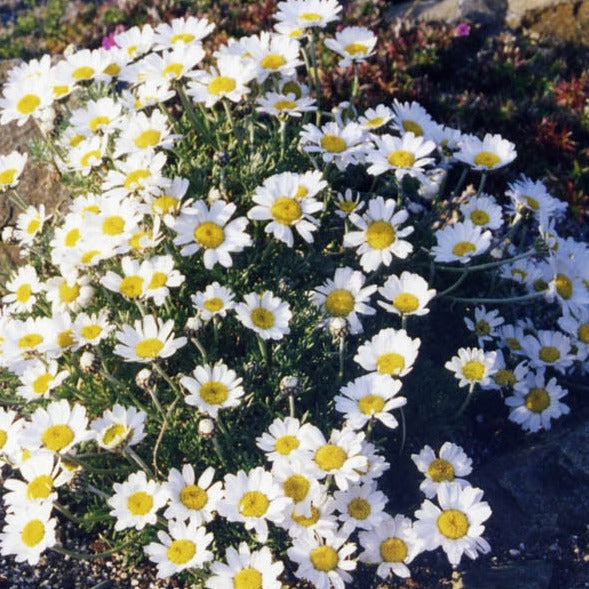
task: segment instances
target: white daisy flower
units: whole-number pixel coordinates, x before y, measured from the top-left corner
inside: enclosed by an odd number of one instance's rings
[[[177,46],[191,46],[199,43],[213,31],[215,27],[215,23],[211,23],[205,18],[197,18],[193,16],[188,16],[181,18],[176,18],[167,23],[161,23],[156,26],[153,40],[156,50],[171,48]]]
[[[432,247],[431,252],[436,262],[451,262],[458,261],[464,264],[469,263],[472,257],[480,255],[487,251],[491,244],[492,233],[489,230],[483,231],[481,227],[475,225],[470,221],[456,223],[445,227],[436,231],[435,236],[437,241],[436,245]]]
[[[526,376],[529,370],[529,365],[527,361],[519,362],[514,368],[510,368],[507,364],[504,356],[502,350],[497,350],[495,365],[496,372],[493,374],[490,382],[481,388],[492,390],[503,390],[505,389],[512,390],[515,384],[523,380]]]
[[[295,540],[287,552],[289,559],[298,565],[295,575],[299,578],[308,581],[317,589],[344,589],[346,583],[352,581],[352,577],[349,572],[356,568],[356,561],[350,558],[356,549],[356,545],[347,542],[348,536],[339,533],[324,539],[302,537]]]
[[[165,50],[161,55],[157,53],[150,53],[124,71],[120,76],[121,80],[133,83],[134,78],[143,83],[152,83],[156,85],[165,86],[193,76],[193,70],[204,58],[205,52],[200,44],[194,44],[189,46],[179,45],[169,50]]]
[[[521,215],[523,210],[531,211],[537,220],[554,217],[561,217],[566,210],[567,204],[549,194],[544,184],[540,181],[534,181],[522,174],[516,181],[508,184],[508,189],[505,193],[511,200],[513,206],[516,212]]]
[[[393,114],[393,127],[402,135],[409,133],[413,133],[415,137],[421,137],[425,136],[431,139],[433,126],[434,128],[435,123],[430,114],[418,103],[414,101],[410,103],[406,102],[402,103],[395,99],[392,106]]]
[[[250,58],[257,67],[256,79],[260,85],[272,74],[278,74],[282,77],[293,77],[296,73],[296,68],[304,64],[300,57],[300,44],[296,39],[273,33],[263,32],[258,36],[251,36],[241,40]]]
[[[145,25],[141,27],[134,26],[119,33],[115,34],[114,39],[119,48],[125,51],[130,58],[134,59],[150,51],[154,45],[155,32],[151,25]]]
[[[290,333],[290,329],[288,325],[292,315],[289,304],[278,297],[274,296],[270,291],[266,291],[260,294],[254,293],[245,294],[244,301],[235,305],[236,316],[244,326],[254,331],[264,340],[271,339],[279,340]]]
[[[207,549],[215,537],[211,533],[207,533],[206,529],[193,521],[186,523],[175,521],[168,522],[169,534],[160,530],[157,534],[160,543],[152,542],[144,547],[144,551],[151,561],[157,564],[157,578],[166,578],[185,570],[193,568],[202,568],[205,563],[213,560],[213,553]]]
[[[381,195],[369,200],[367,211],[361,216],[352,212],[349,220],[360,230],[347,232],[344,236],[343,247],[358,247],[357,252],[360,256],[360,263],[363,269],[368,272],[374,271],[382,264],[389,267],[394,257],[405,259],[413,250],[413,246],[409,242],[401,239],[413,233],[414,227],[410,226],[400,229],[400,225],[408,219],[408,212],[404,210],[395,212],[396,204],[393,199],[384,199]]]
[[[337,209],[335,213],[339,218],[346,219],[353,213],[359,213],[364,207],[366,203],[361,200],[361,196],[359,192],[355,195],[349,187],[344,193],[338,193],[336,197],[337,199],[336,203]]]
[[[356,430],[362,429],[372,419],[378,420],[390,429],[396,428],[399,424],[390,412],[394,409],[404,406],[407,402],[406,397],[396,396],[402,386],[400,381],[391,379],[388,375],[375,373],[371,373],[357,378],[340,389],[340,394],[334,398],[336,411],[343,413],[346,421],[346,426]]]
[[[285,417],[284,419],[276,418],[269,427],[267,432],[256,438],[256,445],[266,453],[266,459],[271,462],[288,461],[297,454],[294,452],[301,446],[301,442],[309,437],[314,430],[320,434],[316,427],[308,423],[301,425],[300,421],[293,417]]]
[[[564,373],[566,368],[572,365],[575,358],[572,353],[570,337],[560,332],[548,330],[540,330],[534,335],[526,335],[523,340],[523,351],[530,360],[532,366],[540,368],[550,366],[559,372]]]
[[[102,184],[102,190],[107,191],[115,188],[113,195],[125,196],[129,194],[138,193],[142,195],[149,194],[159,194],[169,186],[170,181],[161,174],[167,158],[165,153],[159,152],[154,155],[149,152],[137,152],[131,154],[125,159],[118,159],[114,161],[115,168],[109,170]]]
[[[370,297],[377,289],[376,285],[364,286],[366,278],[360,271],[355,271],[349,267],[336,269],[333,279],[329,279],[323,284],[310,293],[311,302],[331,317],[345,318],[349,325],[351,334],[362,333],[363,329],[357,314],[368,315],[373,315],[377,312],[369,305]]]
[[[142,269],[140,263],[128,256],[124,256],[121,261],[121,266],[123,273],[123,277],[116,273],[110,270],[100,279],[100,283],[109,290],[116,292],[122,295],[127,299],[132,300],[140,299],[144,297],[146,293],[146,288],[148,281],[146,274]]]
[[[0,155],[0,192],[3,192],[9,188],[15,187],[18,183],[29,155],[26,153],[22,154],[16,150],[13,151],[4,155]]]
[[[367,169],[368,173],[375,176],[390,171],[394,171],[395,177],[400,182],[406,174],[422,181],[424,173],[424,167],[435,160],[428,155],[434,151],[436,147],[434,142],[415,135],[410,131],[399,138],[391,135],[374,136],[375,148],[366,152],[366,161],[370,164]]]
[[[504,324],[499,327],[499,346],[508,348],[511,353],[515,355],[524,355],[524,342],[525,334],[522,326],[518,325]]]
[[[0,464],[4,461],[5,457],[9,458],[20,449],[19,438],[20,430],[25,424],[24,420],[18,418],[18,414],[14,411],[9,409],[0,408]]]
[[[2,297],[2,303],[6,304],[5,311],[9,314],[14,314],[24,312],[30,312],[37,301],[36,295],[44,290],[44,286],[40,281],[35,268],[31,265],[26,265],[18,268],[16,274],[4,284],[8,293]]]
[[[312,469],[309,466],[306,461],[299,458],[293,458],[289,460],[275,461],[272,467],[272,473],[275,479],[282,488],[283,495],[292,500],[292,509],[298,514],[307,517],[312,517],[312,505],[319,500],[321,496],[325,493],[325,490],[312,473]]]
[[[193,372],[194,378],[185,376],[180,379],[180,384],[191,393],[185,397],[185,402],[190,405],[195,406],[203,413],[210,415],[213,419],[217,417],[219,410],[238,406],[245,392],[241,384],[243,379],[237,376],[236,371],[229,369],[222,361],[214,365],[197,366]]]
[[[301,113],[312,112],[316,111],[315,99],[303,96],[297,98],[294,93],[285,94],[273,92],[268,92],[258,98],[256,111],[278,117],[287,117],[289,116],[297,118],[301,117]]]
[[[484,386],[490,382],[490,379],[496,370],[495,365],[496,355],[496,351],[486,352],[482,349],[474,348],[459,348],[457,355],[445,363],[445,368],[453,372],[455,377],[459,380],[458,387],[477,384]]]
[[[469,482],[462,477],[468,476],[472,471],[472,461],[465,453],[462,447],[450,442],[446,442],[441,446],[437,456],[431,447],[427,445],[418,453],[410,456],[420,472],[424,474],[425,478],[420,485],[420,490],[425,494],[426,498],[431,499],[436,496],[439,485],[446,481],[458,483],[462,488],[470,486]]]
[[[397,515],[393,518],[389,516],[371,530],[359,533],[359,541],[364,551],[359,556],[360,561],[369,564],[378,564],[376,575],[385,580],[391,572],[398,577],[405,578],[410,577],[410,571],[407,565],[422,551],[422,544],[414,530],[410,519],[402,515]]]
[[[115,329],[114,325],[110,324],[107,312],[103,311],[96,314],[89,315],[85,313],[81,313],[76,317],[72,326],[72,331],[77,343],[74,349],[78,349],[84,346],[96,346],[101,341],[107,337],[109,333]]]
[[[24,125],[31,116],[35,118],[40,117],[43,110],[48,108],[53,103],[53,95],[52,90],[48,84],[43,80],[30,79],[25,82],[9,82],[3,85],[3,96],[0,100],[0,124],[4,125],[14,120],[18,126]]]
[[[230,587],[241,589],[259,588],[264,589],[281,589],[282,583],[278,578],[284,568],[283,562],[278,561],[274,562],[269,548],[265,546],[253,553],[245,542],[241,542],[237,550],[233,546],[228,547],[225,556],[227,563],[216,561],[211,566],[211,575],[204,584],[207,589],[226,589]]]
[[[276,5],[278,9],[275,18],[282,24],[292,24],[303,31],[312,27],[324,28],[331,22],[338,20],[342,7],[337,0],[283,0]]]
[[[465,323],[470,332],[476,333],[479,347],[484,347],[484,342],[493,341],[498,335],[498,327],[504,324],[504,319],[499,314],[499,309],[487,311],[485,305],[474,308],[474,321],[468,317],[464,318]]]
[[[52,507],[51,502],[41,505],[29,506],[13,513],[5,515],[5,526],[0,536],[0,552],[3,556],[14,555],[16,562],[26,562],[33,566],[39,563],[40,556],[46,549],[56,545],[55,527],[58,520],[50,518]]]
[[[536,432],[542,428],[548,431],[551,427],[551,420],[570,413],[570,408],[559,400],[568,394],[568,390],[564,389],[557,384],[556,378],[546,379],[544,369],[540,369],[535,373],[530,371],[523,380],[514,385],[513,395],[505,399],[505,403],[510,409],[509,420],[519,424],[525,431]]]
[[[182,204],[182,200],[186,193],[189,187],[189,180],[178,176],[173,178],[170,185],[163,194],[157,195],[147,195],[145,200],[149,206],[148,212],[159,217],[164,217],[168,215],[174,216],[180,209]]]
[[[426,280],[419,275],[407,271],[403,271],[400,276],[392,275],[387,279],[383,286],[378,289],[379,294],[386,300],[377,302],[383,308],[388,311],[401,316],[412,315],[422,316],[429,313],[428,304],[436,294],[436,289],[428,289],[429,286]]]
[[[487,133],[481,141],[477,136],[469,135],[463,135],[459,143],[459,150],[454,154],[454,158],[465,163],[475,170],[487,172],[506,166],[514,160],[517,155],[514,144],[507,140],[502,138],[499,134],[492,135]]]
[[[204,201],[196,201],[189,207],[184,208],[181,215],[172,221],[172,228],[178,235],[174,240],[174,244],[183,246],[180,251],[181,255],[186,256],[192,255],[200,250],[204,250],[203,260],[205,268],[210,269],[218,263],[225,267],[231,267],[233,262],[230,254],[240,252],[252,243],[250,236],[245,232],[248,222],[245,217],[239,217],[230,221],[229,220],[236,210],[236,204],[218,200],[212,204],[209,209]]]
[[[42,204],[37,207],[33,206],[29,206],[24,212],[19,214],[17,218],[16,229],[13,236],[23,245],[30,245],[41,232],[45,223],[51,216],[45,214],[45,206]]]
[[[550,279],[548,283],[547,299],[551,301],[556,299],[564,313],[573,313],[578,314],[585,308],[589,307],[589,273],[586,268],[584,251],[580,251],[578,256],[567,256],[565,252],[559,252],[549,257]]]
[[[19,377],[22,385],[17,388],[16,392],[28,401],[34,401],[39,399],[48,397],[51,391],[60,386],[63,381],[69,376],[69,372],[65,370],[60,371],[57,363],[54,359],[47,362],[37,359],[31,361]]]
[[[502,210],[501,206],[497,204],[495,198],[490,195],[484,193],[477,197],[471,198],[465,203],[460,205],[460,210],[465,220],[472,222],[475,225],[486,229],[495,230],[500,228],[503,224]]]
[[[174,326],[173,320],[163,321],[151,315],[147,315],[140,320],[135,321],[134,328],[127,324],[122,324],[122,330],[115,333],[119,342],[113,350],[114,354],[121,356],[128,362],[134,362],[147,363],[153,361],[157,358],[166,358],[172,355],[181,347],[188,343],[185,337],[174,338],[173,330]]]
[[[571,343],[578,348],[577,359],[584,360],[589,354],[589,307],[581,307],[574,315],[570,314],[564,315],[558,320],[558,324],[561,329],[571,337]]]
[[[90,100],[85,104],[83,108],[75,109],[72,113],[69,122],[70,127],[73,127],[72,132],[81,134],[86,137],[100,133],[108,135],[112,134],[117,128],[121,120],[121,116],[122,108],[121,104],[109,97],[104,97],[97,100]]]
[[[323,203],[310,196],[304,195],[308,190],[301,182],[300,175],[290,174],[279,174],[270,177],[265,180],[263,185],[258,187],[252,196],[252,200],[257,206],[252,207],[246,215],[251,219],[261,221],[271,220],[264,228],[266,233],[269,233],[292,248],[294,243],[293,228],[308,244],[313,242],[313,233],[320,223],[312,216],[323,209]]]
[[[115,530],[120,531],[127,528],[134,528],[141,531],[147,524],[155,525],[157,518],[157,511],[167,503],[168,495],[164,486],[152,480],[148,480],[144,471],[138,471],[130,475],[124,483],[114,483],[113,488],[114,494],[106,501],[111,508],[110,515],[116,519]]]
[[[145,421],[147,416],[145,412],[134,407],[125,407],[117,403],[110,409],[106,409],[101,416],[90,423],[90,428],[94,433],[95,440],[100,447],[112,451],[133,446],[139,444],[146,436],[144,429]]]
[[[115,142],[113,158],[118,158],[123,155],[139,152],[152,152],[157,149],[164,149],[168,150],[172,148],[175,140],[180,136],[171,134],[168,120],[166,116],[158,110],[154,110],[149,117],[142,112],[134,113],[126,118],[124,126]]]
[[[338,64],[341,67],[346,67],[354,63],[360,63],[373,54],[377,39],[373,32],[364,27],[353,26],[344,28],[340,31],[337,31],[334,39],[325,39],[325,46],[337,53],[342,57]]]
[[[339,513],[338,519],[342,524],[340,531],[347,536],[357,529],[369,530],[375,527],[388,517],[384,510],[385,506],[388,501],[386,495],[377,489],[376,481],[369,481],[351,486],[346,491],[334,491],[335,508]]]
[[[13,362],[20,362],[29,352],[46,353],[50,353],[56,351],[57,345],[55,339],[56,335],[53,323],[51,319],[46,317],[28,317],[25,321],[13,320],[7,322],[3,335],[4,339],[2,346],[2,350],[5,361],[10,365]]]
[[[363,115],[358,118],[358,123],[362,125],[365,130],[370,132],[383,127],[391,121],[393,117],[393,111],[388,107],[382,104],[378,104],[375,108],[370,108],[365,111]]]
[[[224,517],[233,522],[242,522],[247,530],[253,530],[259,542],[266,542],[268,535],[268,521],[275,523],[282,521],[286,506],[290,503],[290,499],[283,496],[280,487],[274,480],[270,472],[265,471],[262,467],[255,467],[247,473],[241,469],[236,475],[228,474],[224,476],[225,498],[219,505],[218,512]]]
[[[463,488],[457,483],[444,482],[438,488],[437,497],[440,508],[426,499],[419,510],[415,514],[418,519],[414,524],[414,528],[423,543],[426,550],[433,550],[441,546],[453,566],[459,565],[464,553],[471,559],[476,559],[479,552],[485,554],[491,550],[488,542],[481,536],[485,528],[482,524],[491,516],[491,509],[486,501],[482,501],[483,493],[481,489],[470,487]]]
[[[77,270],[73,268],[61,268],[61,276],[56,276],[48,279],[45,285],[47,300],[51,302],[53,313],[64,311],[68,311],[77,312],[87,306],[93,298],[94,293],[94,289],[91,285],[91,277],[79,274]]]
[[[338,522],[335,513],[335,504],[332,498],[324,491],[311,503],[310,513],[305,513],[305,509],[299,512],[296,507],[285,510],[285,519],[277,525],[286,531],[292,539],[302,538],[307,538],[311,540],[320,537],[330,537],[337,532],[338,526]]]
[[[404,376],[410,372],[417,357],[421,342],[419,338],[411,339],[405,330],[397,330],[393,328],[386,328],[381,330],[370,340],[365,342],[359,347],[354,359],[366,371],[398,377]]]
[[[212,521],[219,504],[224,498],[223,485],[221,481],[213,482],[216,471],[211,467],[207,467],[200,475],[197,481],[193,466],[184,464],[181,472],[174,468],[170,470],[167,481],[164,485],[170,497],[170,504],[164,513],[164,517],[181,521],[189,520],[195,522],[199,525]]]
[[[191,300],[194,307],[197,310],[204,321],[208,321],[215,316],[225,317],[228,311],[232,310],[235,306],[234,299],[235,295],[231,290],[215,281],[207,286],[204,291],[197,291],[196,295],[191,295]]]

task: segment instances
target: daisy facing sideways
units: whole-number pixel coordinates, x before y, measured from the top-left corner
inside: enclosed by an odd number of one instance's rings
[[[362,62],[372,54],[377,41],[376,36],[368,29],[363,27],[351,26],[336,32],[334,39],[325,39],[325,46],[341,56],[339,63],[339,67],[346,67],[354,63]]]
[[[435,236],[438,242],[431,250],[435,262],[451,262],[458,261],[464,264],[470,262],[471,258],[482,254],[490,248],[492,235],[489,230],[483,231],[478,225],[474,225],[471,221],[465,221],[450,225],[436,231]]]
[[[408,315],[416,315],[421,316],[429,313],[428,304],[436,294],[436,289],[429,289],[428,282],[419,275],[404,270],[400,276],[392,275],[387,279],[383,286],[378,289],[379,293],[386,301],[378,301],[379,306],[392,313],[403,316]]]

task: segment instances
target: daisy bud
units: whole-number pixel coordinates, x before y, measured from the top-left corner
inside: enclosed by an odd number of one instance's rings
[[[211,205],[217,201],[222,200],[223,196],[221,192],[218,188],[214,187],[209,190],[207,197],[207,202]]]
[[[2,243],[8,245],[12,245],[18,242],[15,235],[15,228],[9,225],[2,228],[1,239]]]
[[[149,389],[154,387],[156,378],[152,370],[145,368],[139,371],[135,377],[135,381],[138,387],[144,389]]]
[[[333,338],[337,339],[343,337],[349,333],[349,327],[348,322],[345,318],[341,317],[332,317],[329,321],[329,326],[328,324],[329,331]]]
[[[286,396],[291,395],[297,395],[301,389],[300,379],[296,376],[289,375],[282,378],[279,385],[280,390],[282,394]]]
[[[189,337],[196,337],[199,333],[203,327],[203,321],[198,317],[194,316],[188,318],[185,324],[185,331]]]
[[[208,417],[203,417],[198,423],[198,432],[201,437],[205,438],[209,438],[214,436],[216,429],[214,420]]]
[[[97,372],[99,368],[99,360],[94,353],[89,351],[82,352],[80,359],[80,368],[82,372],[89,373]]]

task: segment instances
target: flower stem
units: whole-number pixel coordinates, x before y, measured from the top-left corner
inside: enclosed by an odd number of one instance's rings
[[[206,351],[200,342],[196,337],[191,337],[190,340],[197,348],[199,351],[204,362],[207,363],[208,361],[207,357],[207,353]]]
[[[475,197],[479,197],[483,191],[484,187],[485,187],[486,181],[488,174],[487,172],[483,172],[481,176],[481,178],[479,186]]]
[[[132,448],[126,446],[125,451],[128,457],[129,457],[143,469],[149,476],[153,477],[153,473],[149,466],[142,460],[140,456],[138,456]]]
[[[545,291],[538,293],[534,293],[502,299],[503,298],[474,298],[452,297],[448,297],[449,300],[456,302],[475,304],[507,304],[524,302],[545,296]]]
[[[466,396],[464,400],[456,413],[455,412],[454,418],[457,419],[463,414],[470,402],[472,398],[475,385],[474,381],[470,385]]]

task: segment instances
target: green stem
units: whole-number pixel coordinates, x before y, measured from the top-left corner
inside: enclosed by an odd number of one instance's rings
[[[338,380],[340,384],[343,380],[344,375],[345,359],[345,336],[346,335],[342,334],[339,339],[339,348],[338,352],[339,358],[339,363]]]
[[[348,110],[349,116],[351,119],[354,115],[354,107],[358,92],[359,88],[359,68],[358,63],[354,61],[353,65],[354,75],[351,94],[349,107]]]
[[[181,102],[188,115],[192,122],[197,131],[200,127],[198,118],[192,102],[190,101],[183,88],[179,83],[176,88]]]
[[[191,337],[190,340],[196,347],[199,351],[204,362],[208,364],[207,353],[206,351],[200,342],[196,337]]]
[[[140,468],[144,470],[145,473],[151,477],[153,477],[153,473],[151,469],[135,452],[131,447],[126,447],[125,452]]]
[[[67,508],[56,501],[53,502],[53,507],[68,519],[74,523],[79,524],[83,522],[84,520],[78,517],[71,513]]]
[[[436,266],[437,269],[450,272],[461,272],[465,269],[470,272],[475,271],[487,270],[502,266],[503,265],[514,262],[521,259],[535,255],[537,252],[533,249],[513,257],[478,265],[461,267],[445,266]]]
[[[488,172],[484,171],[481,176],[481,180],[475,197],[479,197],[483,191],[486,181],[488,174]]]
[[[406,421],[404,413],[402,406],[400,409],[401,427],[402,434],[401,437],[401,443],[400,447],[399,454],[402,454],[406,441]]]
[[[175,392],[178,397],[182,397],[182,393],[179,387],[163,369],[155,362],[152,365],[156,372],[167,382],[171,389]]]
[[[289,416],[292,418],[296,417],[295,416],[295,399],[294,394],[290,393],[288,396],[289,410]]]
[[[161,427],[157,438],[155,444],[152,456],[152,464],[156,473],[160,475],[163,475],[159,468],[157,464],[157,456],[161,442],[166,431],[169,423],[169,419],[178,401],[177,397],[169,407],[164,417],[164,421]]]
[[[315,90],[316,98],[316,125],[319,126],[321,122],[321,109],[320,105],[321,99],[321,87],[316,53],[315,42],[315,34],[313,30],[309,38],[309,45],[312,69],[314,73]]]
[[[286,120],[281,117],[280,120],[279,135],[280,133],[280,160],[283,160],[285,156],[286,138]]]
[[[457,289],[465,280],[469,274],[469,269],[467,268],[459,278],[449,287],[443,291],[436,294],[435,296],[438,298],[443,297],[447,295]]]
[[[474,388],[476,383],[471,383],[468,390],[467,394],[463,402],[455,414],[454,418],[457,419],[463,414],[470,402],[473,395]]]
[[[259,349],[263,360],[267,367],[268,365],[269,367],[269,356],[267,342],[258,334],[256,334]]]
[[[544,291],[539,293],[534,293],[526,295],[512,297],[503,299],[499,298],[473,298],[451,297],[447,297],[450,301],[473,304],[507,304],[524,302],[546,296]]]

